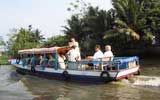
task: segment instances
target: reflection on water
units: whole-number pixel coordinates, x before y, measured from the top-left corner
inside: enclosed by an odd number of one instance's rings
[[[106,84],[101,85],[97,85],[72,83],[65,82],[53,80],[49,80],[28,75],[22,76],[16,73],[12,66],[1,66],[0,69],[0,100],[52,100],[160,100],[160,90],[159,92],[160,86],[160,77],[142,76],[138,76],[130,80],[123,80],[119,82],[114,82]]]

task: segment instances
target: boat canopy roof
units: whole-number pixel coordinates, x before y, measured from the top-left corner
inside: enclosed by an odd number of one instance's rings
[[[63,46],[61,47],[57,47],[43,48],[37,48],[29,49],[19,50],[18,53],[21,54],[41,54],[52,53],[56,53],[56,52],[60,54],[65,54],[72,48],[68,46]]]
[[[37,48],[29,49],[19,50],[18,53],[21,54],[40,54],[49,53],[53,53],[58,52],[56,51],[60,48],[64,48],[62,47],[52,47],[48,48]]]

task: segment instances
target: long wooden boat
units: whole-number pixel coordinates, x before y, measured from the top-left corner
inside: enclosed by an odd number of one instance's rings
[[[115,80],[119,80],[125,78],[129,78],[127,77],[131,76],[136,73],[139,73],[140,66],[139,65],[139,61],[138,57],[134,56],[135,57],[114,57],[112,61],[105,61],[102,59],[101,59],[98,61],[90,61],[85,59],[80,61],[74,62],[70,62],[66,61],[65,64],[67,67],[66,69],[62,69],[59,67],[59,63],[57,57],[61,51],[66,52],[65,49],[63,50],[64,47],[53,47],[49,48],[40,48],[21,50],[19,52],[22,58],[18,60],[17,59],[13,59],[11,60],[11,64],[14,65],[19,73],[28,74],[43,77],[53,79],[63,80],[81,82],[97,83],[102,82],[107,82]],[[36,56],[34,55],[39,55],[42,54],[52,54],[55,60],[54,59],[53,64],[52,66],[48,66],[47,64],[40,65],[36,65],[32,66],[32,64],[26,64],[24,63],[25,55],[29,55]],[[90,63],[96,63],[94,62],[98,63],[98,66],[90,66]]]

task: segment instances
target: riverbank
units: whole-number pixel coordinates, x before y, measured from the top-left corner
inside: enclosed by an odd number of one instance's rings
[[[128,49],[119,51],[115,51],[115,53],[113,50],[113,53],[118,56],[137,56],[143,59],[150,58],[160,58],[160,46],[152,46],[152,47],[140,49]]]

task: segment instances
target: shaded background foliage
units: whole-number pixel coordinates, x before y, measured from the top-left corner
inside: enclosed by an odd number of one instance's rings
[[[140,50],[152,47],[154,39],[157,41],[153,45],[159,45],[160,43],[160,1],[158,0],[112,0],[113,8],[107,11],[100,9],[97,7],[93,7],[91,4],[87,3],[83,0],[77,0],[71,3],[67,10],[73,15],[67,21],[67,25],[63,26],[64,35],[60,35],[49,38],[44,41],[44,39],[39,29],[32,29],[31,25],[26,29],[22,28],[14,32],[10,38],[8,42],[8,47],[11,55],[15,55],[18,49],[23,49],[39,47],[62,46],[68,44],[70,38],[73,37],[79,42],[83,57],[88,55],[92,55],[94,51],[94,47],[97,43],[103,47],[107,44],[111,45],[115,54],[119,54],[123,51],[132,49],[136,49]]]
[[[32,29],[32,27],[30,24],[28,28],[29,29],[21,28],[18,30],[14,30],[10,36],[8,43],[7,41],[8,51],[9,55],[16,56],[17,56],[18,52],[18,50],[27,49],[40,47],[42,42],[43,42],[42,40],[44,39],[39,29]]]
[[[72,36],[76,37],[80,44],[81,44],[82,52],[86,54],[93,53],[94,51],[93,49],[96,44],[100,44],[103,48],[105,46],[104,45],[108,44],[112,45],[113,49],[116,53],[118,53],[125,50],[132,49],[143,49],[151,47],[154,37],[156,37],[156,43],[159,44],[159,34],[160,16],[159,18],[160,12],[160,4],[159,0],[112,0],[113,8],[107,11],[99,9],[98,7],[94,7],[89,5],[86,5],[86,10],[80,14],[74,14],[68,21],[68,25],[64,27],[65,29],[64,33],[68,36]],[[76,9],[79,7],[73,8]],[[79,0],[82,1],[84,0]]]
[[[69,38],[68,37],[64,35],[65,36],[59,35],[55,36],[52,37],[47,39],[48,40],[44,42],[42,46],[43,47],[47,47],[60,46],[64,46],[68,45],[68,42]]]

